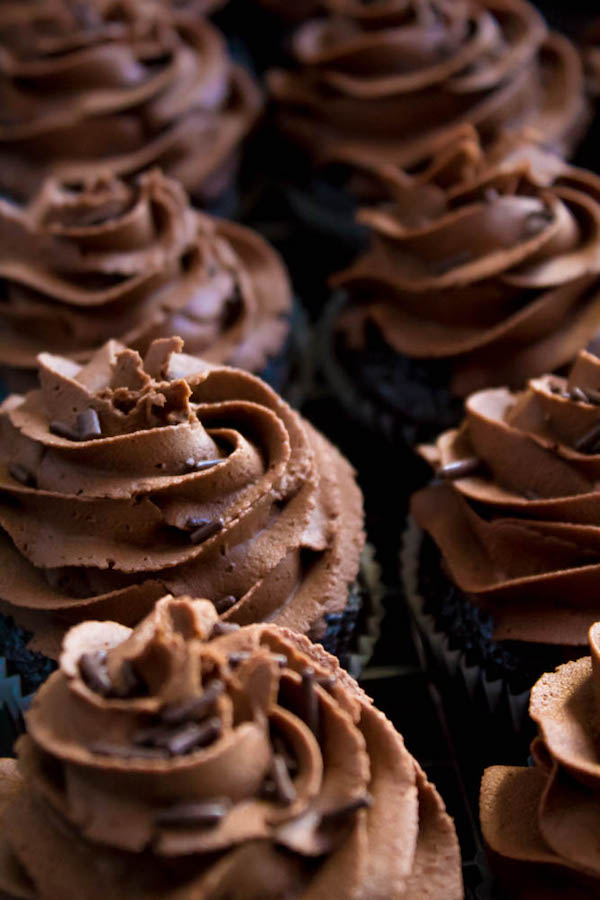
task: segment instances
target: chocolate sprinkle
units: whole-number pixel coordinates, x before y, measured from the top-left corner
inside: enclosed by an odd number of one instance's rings
[[[214,624],[211,634],[211,637],[217,637],[225,635],[240,630],[239,624],[227,622],[219,621]]]
[[[157,825],[175,827],[191,827],[195,826],[206,827],[215,826],[223,820],[231,807],[230,801],[219,799],[205,802],[185,803],[178,804],[161,810],[157,815],[155,820]]]
[[[34,474],[24,466],[19,463],[9,464],[8,471],[11,477],[18,482],[27,487],[37,487],[37,480]]]
[[[319,727],[319,702],[318,697],[315,691],[315,674],[312,667],[306,667],[302,673],[302,688],[304,700],[304,710],[306,723],[318,740]]]
[[[358,797],[338,808],[323,813],[321,817],[321,825],[333,824],[362,809],[371,807],[373,801],[371,795],[367,793],[363,797]]]
[[[246,651],[240,651],[232,653],[228,656],[228,661],[231,667],[235,667],[246,661],[250,658],[250,653]]]
[[[581,452],[586,452],[594,450],[600,438],[600,422],[598,422],[587,432],[575,442],[575,449]]]
[[[277,798],[281,804],[288,806],[295,801],[297,794],[296,789],[292,781],[284,758],[277,754],[273,756],[272,765],[272,776],[275,787]]]
[[[482,461],[475,457],[471,457],[449,463],[443,466],[438,470],[437,475],[445,480],[454,480],[469,476],[480,472],[483,466]]]
[[[106,651],[97,651],[85,653],[79,658],[78,665],[79,672],[82,679],[89,688],[94,692],[105,697],[110,695],[113,686],[106,668]]]
[[[572,389],[571,394],[572,399],[579,402],[589,403],[588,397],[586,393],[580,388],[576,386]]]
[[[80,441],[80,434],[70,426],[59,421],[54,421],[49,424],[49,429],[51,433],[60,437],[73,441]]]
[[[217,465],[223,461],[222,459],[201,460],[197,461],[191,457],[185,460],[185,467],[190,471],[200,472],[211,468]]]
[[[222,728],[221,720],[215,716],[200,724],[192,722],[185,724],[178,730],[165,739],[165,745],[171,755],[176,756],[183,755],[195,749],[207,746],[220,736]],[[158,746],[163,745],[158,742]]]
[[[77,415],[77,422],[80,438],[83,441],[93,440],[102,437],[102,432],[98,415],[96,411],[92,408],[88,408]]]
[[[201,719],[210,709],[214,704],[216,700],[225,690],[225,683],[219,679],[214,679],[207,686],[201,695],[175,705],[168,706],[161,710],[160,717],[163,722],[170,725],[176,725],[189,720]]]
[[[285,668],[288,664],[288,658],[284,654],[280,654],[272,653],[272,659],[277,663],[280,668]]]
[[[224,524],[218,520],[213,521],[200,519],[193,519],[188,521],[188,526],[194,529],[190,535],[190,540],[192,544],[196,545],[204,542],[222,530]]]
[[[227,595],[214,602],[215,610],[221,615],[226,612],[234,606],[237,602],[237,598],[231,595]]]
[[[592,389],[587,388],[586,393],[588,401],[596,405],[600,405],[600,392]]]

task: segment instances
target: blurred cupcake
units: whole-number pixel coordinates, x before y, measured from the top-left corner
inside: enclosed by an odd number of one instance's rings
[[[166,597],[135,631],[110,622],[87,622],[70,631],[64,643],[60,669],[41,690],[28,716],[28,733],[18,744],[19,763],[6,759],[0,763],[0,887],[13,896],[129,900],[132,896],[297,898],[332,896],[371,900],[425,896],[437,900],[460,900],[463,896],[459,849],[454,826],[437,792],[405,748],[401,736],[332,657],[303,637],[273,625],[251,626],[225,634],[210,603]]]
[[[112,336],[144,355],[154,339],[180,334],[189,353],[209,361],[263,373],[270,361],[279,372],[278,390],[284,387],[289,354],[287,344],[292,298],[288,276],[276,252],[255,232],[231,222],[214,219],[192,209],[181,185],[155,170],[140,176],[132,186],[116,178],[100,177],[77,190],[49,180],[28,207],[22,208],[0,199],[2,303],[0,307],[0,364],[13,378],[21,373],[34,384],[38,352],[47,351],[83,363]]]
[[[538,11],[524,0],[509,0],[500,4],[485,0],[466,0],[454,3],[395,0],[367,4],[356,0],[323,0],[327,13],[301,25],[293,38],[292,49],[295,66],[270,72],[269,83],[282,132],[302,149],[314,167],[342,166],[335,183],[360,193],[362,185],[352,182],[352,174],[366,166],[393,164],[407,169],[423,163],[458,125],[473,124],[488,151],[509,131],[568,156],[585,130],[588,116],[580,58],[566,38],[548,31]],[[306,186],[312,188],[310,172],[304,176]],[[298,184],[298,172],[290,172],[293,183]]]
[[[260,380],[240,370],[216,366],[181,353],[180,338],[154,340],[143,360],[138,353],[111,340],[83,366],[65,358],[42,353],[39,358],[41,390],[9,397],[0,409],[0,452],[3,462],[0,489],[0,612],[33,635],[32,648],[55,659],[68,624],[102,615],[126,625],[135,625],[165,592],[209,597],[225,621],[243,624],[269,619],[336,647],[348,638],[342,619],[358,620],[362,589],[356,585],[363,543],[362,498],[349,463],[328,442]]]
[[[600,624],[594,624],[589,633],[591,656],[559,667],[556,671],[543,676],[532,689],[530,713],[540,732],[532,747],[534,765],[528,768],[497,766],[487,769],[482,780],[480,803],[481,824],[491,864],[499,879],[503,897],[519,900],[588,900],[600,895],[600,863],[597,839],[600,780],[600,761],[597,742],[598,705],[600,701]]]
[[[238,149],[258,117],[261,105],[259,90],[247,73],[228,59],[222,36],[206,21],[152,0],[83,0],[74,4],[59,0],[31,4],[3,3],[0,9],[0,93],[4,118],[0,126],[0,190],[20,201],[32,197],[49,174],[72,186],[87,181],[101,171],[124,177],[156,165],[181,181],[194,199],[203,204],[217,203],[235,179]]]
[[[425,439],[459,420],[463,398],[481,388],[504,384],[519,388],[527,378],[565,366],[596,334],[600,326],[600,178],[527,145],[511,151],[499,162],[491,162],[468,132],[436,155],[427,169],[413,175],[388,167],[383,174],[390,202],[363,211],[361,218],[372,232],[371,248],[348,269],[333,279],[339,291],[325,317],[323,359],[327,375],[344,406],[376,428],[399,433],[411,443]]]
[[[567,380],[553,375],[531,380],[526,390],[516,395],[505,388],[477,392],[466,401],[466,417],[460,428],[441,435],[436,444],[418,448],[436,472],[437,480],[412,498],[411,511],[420,532],[409,532],[404,563],[407,593],[427,634],[440,653],[458,652],[489,680],[500,679],[515,693],[526,691],[541,673],[581,655],[590,625],[598,618],[600,607],[600,546],[596,537],[600,503],[600,358],[582,350]]]

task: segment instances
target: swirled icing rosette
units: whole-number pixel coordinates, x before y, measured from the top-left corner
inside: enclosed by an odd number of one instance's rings
[[[535,765],[528,768],[495,766],[486,770],[482,781],[480,803],[482,831],[495,869],[515,900],[563,900],[585,900],[598,895],[600,888],[600,860],[596,841],[600,782],[600,761],[597,742],[598,705],[600,701],[600,624],[595,623],[589,631],[590,656],[566,664],[543,676],[531,690],[530,713],[540,732],[531,747]]]
[[[430,462],[440,479],[412,497],[412,511],[418,523],[437,543],[450,578],[470,600],[492,613],[495,639],[554,645],[569,648],[571,657],[577,656],[599,611],[600,559],[597,522],[600,499],[597,486],[600,476],[600,358],[582,350],[567,380],[553,375],[531,380],[526,390],[516,395],[504,387],[476,393],[466,400],[465,420],[459,429],[442,433],[436,444],[420,447],[422,455]]]
[[[210,602],[165,597],[135,631],[112,622],[85,622],[66,635],[58,672],[41,688],[28,715],[28,734],[18,744],[19,764],[4,759],[0,773],[0,806],[6,827],[1,828],[0,887],[28,898],[189,898],[316,898],[328,895],[360,900],[425,897],[455,900],[463,897],[459,850],[454,827],[437,793],[406,749],[400,735],[328,653],[293,632],[271,625],[255,625],[236,630],[223,626]]]
[[[509,151],[500,162],[490,162],[468,131],[434,156],[423,172],[412,176],[389,167],[382,174],[391,202],[363,211],[360,218],[372,229],[372,247],[351,268],[337,275],[333,282],[347,293],[348,301],[337,325],[347,346],[362,347],[366,326],[372,324],[391,351],[404,357],[448,365],[451,393],[463,397],[478,389],[500,384],[520,387],[527,378],[565,366],[600,328],[600,179],[592,173],[571,166],[528,145]]]
[[[325,633],[326,617],[343,609],[358,571],[363,542],[361,494],[347,460],[264,383],[240,370],[215,366],[181,353],[180,338],[155,340],[145,357],[112,341],[103,346],[85,366],[48,354],[39,355],[41,390],[9,397],[0,410],[2,470],[0,488],[0,595],[3,611],[34,632],[33,647],[56,659],[60,639],[69,623],[103,615],[130,626],[138,622],[165,592],[202,594],[212,600],[225,619],[244,624],[268,619],[320,638]]]
[[[76,190],[50,180],[26,208],[0,200],[0,276],[3,280],[3,302],[0,307],[0,363],[6,367],[35,370],[37,353],[47,351],[83,362],[112,336],[145,355],[153,339],[180,334],[188,352],[209,360],[261,372],[269,358],[280,353],[285,342],[292,300],[288,276],[277,254],[257,233],[234,223],[211,218],[191,208],[184,190],[178,183],[155,170],[140,176],[133,186],[109,177],[100,177]]]
[[[340,161],[355,165],[393,163],[407,168],[430,156],[435,146],[458,125],[470,123],[478,130],[487,149],[508,131],[567,155],[581,135],[587,119],[582,68],[575,48],[564,37],[548,32],[540,14],[526,0],[462,0],[458,2],[397,0],[368,4],[355,0],[325,0],[328,14],[303,24],[292,41],[297,68],[272,71],[269,86],[280,108],[281,127],[320,163]],[[319,129],[319,141],[314,140],[315,129]]]
[[[2,4],[0,11],[0,95],[2,107],[0,126],[0,189],[20,200],[31,197],[46,176],[52,175],[69,184],[78,184],[103,170],[124,177],[156,165],[180,180],[194,197],[204,202],[216,199],[233,180],[237,149],[257,118],[261,104],[259,91],[248,74],[229,60],[223,38],[206,20],[152,0],[110,0],[69,3],[63,0]]]

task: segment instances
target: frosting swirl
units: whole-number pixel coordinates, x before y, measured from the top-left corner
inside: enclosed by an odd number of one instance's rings
[[[597,536],[598,483],[600,479],[600,358],[582,350],[568,379],[548,375],[530,381],[526,390],[517,395],[504,388],[478,392],[466,400],[466,417],[460,428],[442,434],[435,445],[420,447],[420,452],[442,477],[455,480],[432,484],[412,497],[412,511],[419,525],[429,533],[439,547],[451,577],[462,591],[493,614],[495,640],[529,641],[570,647],[573,651],[585,645],[588,629],[598,616],[598,592],[600,584],[600,547]]]
[[[0,837],[0,886],[27,885],[26,897],[101,898],[161,897],[170,898],[315,898],[329,895],[358,900],[429,897],[450,900],[463,898],[459,849],[453,825],[438,794],[404,746],[403,739],[330,655],[301,636],[271,625],[255,625],[225,634],[210,602],[166,597],[134,632],[113,622],[86,622],[73,629],[65,639],[60,668],[41,689],[28,716],[28,734],[19,741],[19,774],[13,761],[4,761],[0,805],[9,824]]]
[[[504,153],[501,162],[490,162],[468,129],[435,155],[423,173],[412,175],[388,167],[383,174],[390,203],[363,211],[360,217],[372,230],[371,248],[350,268],[333,280],[348,293],[348,305],[337,326],[349,344],[362,345],[366,323],[373,323],[394,352],[413,358],[445,361],[450,367],[450,390],[459,397],[496,384],[519,386],[528,378],[564,366],[594,336],[600,325],[600,180],[595,174],[568,166],[554,156],[525,145]]]
[[[217,198],[232,179],[237,148],[256,120],[261,104],[258,89],[245,71],[229,61],[222,36],[206,20],[152,0],[113,0],[70,2],[66,0],[41,0],[24,4],[2,3],[0,10],[0,96],[3,113],[0,125],[0,189],[20,200],[31,197],[48,174],[73,185],[95,176],[99,169],[124,177],[156,165],[180,180],[193,196],[204,202]]]
[[[39,356],[41,390],[9,397],[0,409],[0,593],[3,609],[35,633],[34,645],[51,657],[57,654],[60,639],[69,623],[100,615],[134,626],[166,591],[178,595],[191,593],[211,598],[225,619],[244,624],[268,619],[320,638],[325,631],[325,615],[342,610],[358,571],[363,542],[361,494],[347,460],[264,383],[240,370],[218,367],[181,353],[180,338],[155,340],[143,361],[138,353],[111,341],[84,366],[46,353]]]
[[[598,826],[598,794],[600,790],[600,762],[597,739],[598,706],[600,702],[600,623],[595,623],[588,632],[591,656],[561,666],[554,672],[543,675],[531,691],[530,714],[540,732],[531,747],[535,765],[529,768],[497,766],[486,770],[482,781],[480,802],[482,830],[498,875],[510,885],[511,898],[568,898],[572,900],[586,900],[600,892],[600,862],[596,837]]]
[[[567,155],[578,140],[587,117],[581,64],[575,49],[564,37],[547,31],[543,20],[533,6],[523,0],[462,0],[453,3],[442,0],[389,0],[370,4],[355,0],[324,0],[329,14],[303,24],[292,41],[297,69],[271,72],[270,89],[281,107],[281,126],[320,162],[342,161],[354,165],[392,162],[404,167],[414,165],[429,155],[445,133],[462,123],[474,124],[488,148],[508,130]],[[319,142],[313,139],[318,126]]]
[[[156,170],[140,176],[132,187],[117,179],[101,177],[80,189],[70,189],[50,180],[24,210],[0,199],[0,232],[3,236],[0,254],[0,276],[3,280],[3,302],[0,306],[0,365],[35,369],[37,353],[45,350],[83,362],[112,336],[144,355],[153,339],[180,334],[189,352],[212,361],[258,371],[283,347],[288,327],[285,318],[291,307],[291,290],[287,275],[275,251],[257,234],[240,225],[211,218],[192,209],[182,187]]]

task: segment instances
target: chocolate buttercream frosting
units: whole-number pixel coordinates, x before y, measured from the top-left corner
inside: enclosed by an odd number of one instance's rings
[[[568,663],[543,676],[531,691],[530,714],[540,731],[532,746],[534,765],[528,768],[497,766],[487,769],[482,780],[480,803],[482,831],[495,869],[515,900],[589,900],[600,895],[600,856],[597,839],[600,798],[600,759],[597,740],[600,709],[600,623],[596,623],[589,631],[590,656]]]
[[[153,339],[179,334],[185,341],[187,351],[211,361],[261,372],[270,357],[280,352],[285,342],[292,299],[288,276],[276,252],[256,233],[240,225],[207,216],[191,208],[184,190],[178,183],[155,170],[140,176],[132,186],[116,178],[101,176],[76,190],[49,180],[25,209],[0,199],[0,268],[3,302],[0,306],[0,364],[14,368],[37,369],[36,355],[44,350],[82,362],[110,338],[115,337],[144,356]]]
[[[347,346],[359,349],[364,344],[366,327],[371,322],[394,352],[415,359],[442,361],[450,367],[450,392],[463,397],[482,388],[503,384],[519,388],[526,379],[567,365],[600,329],[600,179],[532,146],[505,146],[500,160],[489,161],[471,128],[456,133],[452,142],[435,154],[423,172],[411,175],[390,166],[381,172],[391,202],[363,211],[360,217],[372,230],[371,248],[349,269],[334,278],[334,285],[344,289],[349,299],[337,325]]]
[[[19,762],[4,759],[0,773],[0,887],[21,897],[52,900],[159,898],[310,900],[330,896],[359,900],[459,900],[463,897],[459,849],[454,827],[439,795],[405,748],[402,738],[336,660],[305,637],[268,623],[226,631],[211,602],[166,596],[134,631],[114,622],[85,622],[65,636],[59,669],[40,690],[27,717],[28,733],[18,743]]]
[[[459,124],[472,123],[488,148],[508,131],[567,155],[581,136],[587,117],[581,64],[575,49],[564,37],[548,32],[540,14],[525,0],[387,0],[370,4],[355,0],[325,0],[327,14],[300,25],[292,44],[297,67],[270,73],[270,90],[280,107],[281,128],[305,147],[318,163],[345,162],[354,165],[393,163],[407,168],[430,156],[438,142]],[[319,142],[313,139],[318,128]]]
[[[358,571],[363,542],[362,498],[350,466],[337,450],[260,380],[238,369],[219,367],[182,353],[179,337],[154,341],[145,357],[111,340],[85,366],[48,354],[39,355],[40,390],[7,398],[0,411],[0,608],[34,633],[33,647],[56,659],[61,638],[69,624],[101,615],[134,626],[164,593],[202,595],[211,599],[226,621],[245,624],[267,619],[319,638],[324,634],[327,614],[342,611]]]
[[[442,434],[435,444],[419,448],[440,479],[414,496],[410,507],[417,522],[437,543],[451,580],[472,600],[493,614],[494,639],[534,642],[570,648],[575,659],[586,642],[588,629],[600,613],[600,543],[598,537],[600,462],[600,358],[586,351],[580,352],[568,379],[552,375],[531,380],[523,393],[511,393],[506,387],[478,392],[466,400],[465,419],[460,428]]]
[[[236,152],[258,116],[262,104],[258,88],[247,73],[229,60],[223,37],[203,18],[154,0],[39,0],[38,2],[0,4],[0,189],[19,200],[31,198],[46,176],[54,176],[69,184],[79,184],[103,170],[119,176],[131,175],[157,164],[180,181],[197,200],[210,202],[222,193],[234,177]]]

